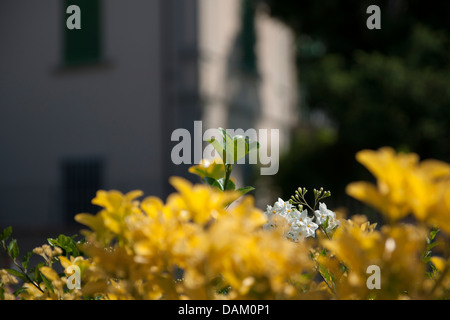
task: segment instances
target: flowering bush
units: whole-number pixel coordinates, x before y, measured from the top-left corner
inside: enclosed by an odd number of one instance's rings
[[[165,202],[155,197],[140,198],[143,192],[98,191],[92,202],[101,208],[97,214],[80,213],[74,218],[89,229],[82,230],[83,241],[62,235],[27,254],[19,261],[19,250],[15,239],[8,242],[12,228],[6,228],[0,235],[1,243],[17,268],[0,270],[0,299],[9,299],[425,299],[449,298],[450,280],[449,268],[450,200],[450,165],[436,160],[420,161],[415,154],[398,154],[388,147],[376,151],[363,150],[356,158],[374,174],[377,183],[355,182],[347,187],[348,194],[378,209],[386,218],[387,224],[378,229],[363,216],[356,215],[348,219],[328,209],[324,201],[331,193],[322,189],[314,191],[314,203],[310,205],[306,200],[307,189],[300,187],[287,202],[280,199],[263,211],[255,207],[253,197],[244,195],[250,188],[237,189],[230,175],[232,168],[222,159],[211,162],[205,161],[189,170],[203,178],[206,183],[195,185],[181,178],[173,177],[170,182],[176,190]],[[29,261],[32,254],[42,256],[42,262],[30,268]],[[410,214],[415,218],[414,223],[407,223],[401,219]],[[75,278],[74,267],[78,267],[80,279]]]

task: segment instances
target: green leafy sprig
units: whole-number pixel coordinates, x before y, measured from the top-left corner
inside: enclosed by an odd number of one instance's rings
[[[260,145],[258,141],[250,142],[249,138],[241,135],[237,135],[232,138],[223,128],[219,128],[219,131],[222,137],[222,140],[214,139],[207,140],[218,153],[223,161],[224,169],[224,175],[222,178],[216,179],[212,177],[204,177],[204,181],[209,185],[223,191],[236,190],[243,195],[254,190],[255,188],[251,186],[236,189],[236,185],[231,179],[231,175],[234,168],[240,159],[246,156],[246,155],[259,149]]]
[[[10,226],[3,230],[0,234],[0,242],[3,248],[7,253],[9,257],[18,270],[14,269],[6,268],[5,270],[12,275],[18,278],[27,283],[30,283],[43,293],[44,291],[40,288],[39,283],[36,279],[31,279],[32,275],[28,275],[29,263],[30,259],[33,254],[32,250],[31,252],[26,253],[22,260],[21,265],[17,260],[19,253],[19,247],[16,239],[11,239],[8,244],[6,242],[12,234],[12,227]],[[13,293],[16,295],[24,290],[20,288]]]
[[[40,270],[41,267],[46,266],[51,267],[57,258],[57,255],[38,263],[32,267],[30,267],[30,258],[36,253],[32,251],[27,252],[23,257],[20,263],[18,259],[20,251],[17,240],[13,238],[8,243],[8,239],[12,236],[12,227],[10,226],[0,232],[0,242],[2,247],[17,269],[7,268],[3,269],[13,276],[23,281],[23,283],[29,283],[43,293],[45,292],[41,287],[42,282],[49,291],[53,292],[53,287],[51,283]],[[62,255],[68,257],[72,256],[77,257],[82,255],[78,248],[81,241],[75,241],[76,235],[70,237],[61,234],[56,239],[48,238],[47,241],[52,249],[57,248],[61,248]],[[26,290],[23,284],[13,293],[16,296]],[[2,299],[3,291],[4,290],[0,285],[0,300]]]

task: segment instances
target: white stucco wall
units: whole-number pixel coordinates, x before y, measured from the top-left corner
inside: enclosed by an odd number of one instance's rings
[[[61,46],[62,34],[62,0],[19,0],[9,1],[1,0],[0,6],[0,228],[9,225],[49,225],[61,223],[63,218],[60,212],[60,160],[66,157],[101,156],[106,160],[104,188],[125,191],[141,189],[150,194],[158,194],[161,177],[160,136],[161,117],[160,112],[160,41],[159,0],[103,1],[103,35],[105,62],[97,66],[70,70],[62,66]]]

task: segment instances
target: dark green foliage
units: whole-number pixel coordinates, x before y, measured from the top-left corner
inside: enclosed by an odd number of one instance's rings
[[[48,238],[47,240],[50,245],[60,247],[63,251],[63,255],[68,256],[72,256],[77,257],[81,255],[80,250],[79,252],[78,245],[82,242],[77,242],[73,239],[77,236],[75,235],[71,237],[70,237],[60,234],[56,239]]]
[[[281,0],[260,0],[269,6],[271,14],[285,22],[294,30],[297,36],[297,59],[302,97],[302,127],[297,130],[291,152],[283,157],[277,181],[286,196],[298,184],[319,184],[334,191],[336,201],[344,198],[344,188],[349,182],[367,178],[367,173],[354,160],[355,152],[364,149],[376,149],[383,146],[391,146],[400,151],[416,152],[423,158],[435,158],[450,162],[450,18],[450,3],[443,1],[427,2],[415,0],[408,1],[312,0],[295,1]],[[366,10],[373,3],[381,8],[381,30],[369,30],[366,26],[367,15]],[[316,114],[324,114],[331,125],[326,128],[313,121]]]

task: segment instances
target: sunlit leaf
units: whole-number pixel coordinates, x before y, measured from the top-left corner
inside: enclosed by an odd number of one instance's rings
[[[19,253],[19,247],[18,247],[16,239],[12,239],[8,245],[7,249],[9,254],[12,259],[16,259],[18,257]]]
[[[247,194],[248,193],[254,190],[255,190],[255,188],[250,186],[246,186],[248,187],[245,187],[237,189],[238,192],[242,194],[241,195]]]
[[[11,269],[5,269],[7,272],[16,277],[26,282],[28,281],[26,277],[26,275],[21,272],[17,270]]]

